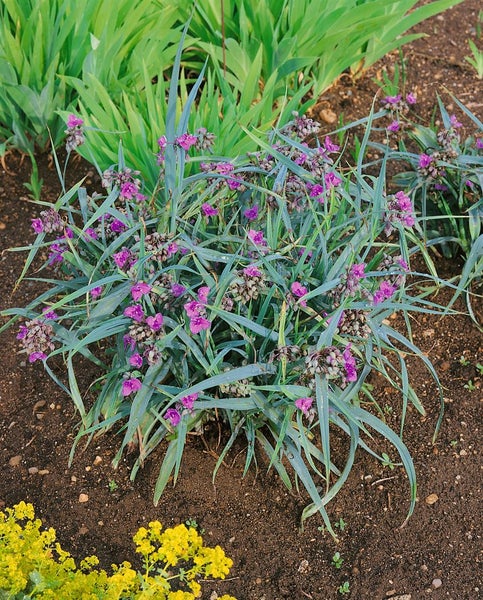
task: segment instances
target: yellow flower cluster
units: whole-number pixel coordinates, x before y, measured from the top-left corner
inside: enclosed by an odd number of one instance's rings
[[[0,513],[0,597],[13,598],[20,593],[39,600],[140,600],[148,599],[167,600],[194,600],[201,597],[201,586],[198,580],[203,577],[224,578],[233,564],[220,547],[210,548],[203,546],[203,540],[194,528],[181,525],[164,530],[158,521],[150,522],[148,528],[140,528],[133,538],[136,545],[136,551],[144,557],[145,573],[138,573],[127,561],[119,565],[112,565],[113,571],[110,576],[104,570],[95,568],[99,562],[96,556],[87,557],[81,561],[78,568],[70,554],[62,549],[52,528],[42,531],[40,518],[36,520],[32,504],[20,503]],[[237,600],[231,596],[224,595],[218,600]],[[177,581],[175,590],[170,586],[173,580]]]

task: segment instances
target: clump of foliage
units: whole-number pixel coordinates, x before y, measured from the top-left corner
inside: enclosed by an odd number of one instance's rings
[[[322,5],[316,0],[252,0],[234,1],[150,0],[84,0],[81,17],[77,0],[7,0],[0,6],[0,152],[8,146],[14,146],[33,155],[35,147],[46,148],[51,137],[56,146],[61,142],[63,124],[58,111],[87,109],[92,116],[95,110],[105,129],[122,131],[128,139],[128,146],[140,152],[146,145],[152,149],[156,141],[149,134],[152,125],[164,130],[164,83],[170,78],[183,26],[191,18],[186,40],[185,70],[188,79],[199,77],[208,56],[209,66],[206,75],[207,92],[200,100],[203,125],[233,145],[240,144],[239,153],[245,151],[248,140],[236,123],[267,129],[277,119],[287,95],[298,103],[312,87],[314,99],[347,68],[366,68],[387,52],[417,37],[403,34],[415,24],[458,3],[463,0],[437,0],[411,11],[416,0],[346,0]],[[216,150],[223,154],[230,149],[225,147]],[[213,123],[207,122],[212,113]]]
[[[201,537],[194,528],[181,525],[163,530],[160,521],[149,522],[148,528],[141,527],[133,538],[137,553],[141,555],[143,562],[143,571],[136,571],[127,560],[119,565],[112,565],[112,575],[97,567],[99,560],[95,555],[86,557],[77,566],[73,557],[56,542],[56,534],[54,528],[42,529],[42,520],[35,518],[34,507],[22,501],[13,507],[0,512],[0,597],[15,599],[32,598],[45,600],[55,598],[69,599],[86,598],[112,600],[138,600],[155,597],[161,600],[194,600],[199,597],[201,591],[200,578],[225,578],[233,564],[220,547],[210,548],[204,545]],[[235,600],[232,596],[224,595],[219,600]]]
[[[454,299],[462,292],[472,287],[476,290],[481,281],[483,266],[483,122],[456,98],[452,97],[453,104],[457,105],[468,122],[476,128],[468,134],[456,114],[449,114],[439,96],[438,101],[440,116],[439,125],[422,126],[410,109],[417,100],[410,94],[404,99],[400,93],[384,98],[382,102],[392,120],[387,129],[387,146],[375,145],[385,153],[388,161],[397,161],[399,173],[394,177],[394,184],[406,188],[420,214],[423,231],[423,246],[436,248],[447,258],[463,257],[465,262]],[[466,291],[468,308],[475,321],[471,305],[471,295]],[[429,253],[425,252],[426,257],[430,263]]]
[[[420,357],[437,380],[430,362],[408,338],[393,329],[386,318],[396,311],[432,311],[434,306],[406,293],[405,282],[410,271],[408,233],[419,226],[410,199],[402,190],[386,196],[384,163],[379,177],[365,175],[361,159],[354,170],[341,170],[340,148],[328,137],[310,147],[304,140],[319,133],[318,123],[296,114],[288,125],[272,131],[267,139],[253,137],[261,150],[235,160],[197,157],[212,141],[207,131],[181,132],[172,113],[165,135],[159,138],[159,177],[155,191],[146,197],[139,173],[126,165],[121,150],[118,163],[102,173],[104,194],[90,194],[78,184],[32,222],[37,237],[30,250],[23,274],[41,250],[49,255],[42,269],[54,274],[43,279],[50,288],[27,307],[3,312],[24,319],[18,335],[30,362],[42,361],[47,371],[71,396],[83,421],[79,437],[118,427],[123,436],[114,464],[118,463],[127,447],[139,449],[131,477],[164,439],[168,442],[154,494],[156,503],[172,475],[176,483],[188,432],[203,432],[213,419],[221,420],[231,433],[215,469],[215,474],[236,438],[243,433],[248,441],[245,472],[256,459],[256,447],[262,449],[289,489],[295,484],[286,466],[292,467],[296,485],[303,484],[312,501],[301,518],[320,512],[334,536],[325,508],[349,476],[357,447],[370,449],[370,429],[395,445],[409,477],[412,510],[416,493],[414,466],[402,439],[363,405],[372,399],[365,379],[376,370],[402,393],[402,423],[409,403],[425,412],[410,384],[402,347]],[[101,369],[97,382],[100,392],[88,406],[77,379],[78,354]],[[339,468],[330,457],[333,426],[350,437],[350,445],[345,465]],[[90,136],[81,119],[72,115],[68,121],[70,149]],[[65,382],[57,375],[55,356],[61,356],[69,377]]]

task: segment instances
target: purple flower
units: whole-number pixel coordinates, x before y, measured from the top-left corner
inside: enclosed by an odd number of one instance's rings
[[[476,141],[476,148],[479,149],[483,149],[483,138],[477,138]]]
[[[383,100],[383,102],[390,105],[394,105],[398,103],[401,99],[401,94],[399,94],[395,96],[386,96]]]
[[[157,153],[157,164],[160,165],[163,163],[165,154],[165,150],[167,146],[167,140],[166,136],[161,136],[157,141],[159,149],[161,150]]]
[[[120,190],[120,196],[128,200],[132,199],[136,195],[138,191],[138,186],[133,182],[129,181],[122,183]]]
[[[44,360],[48,357],[47,356],[44,352],[38,351],[31,353],[28,357],[29,362],[32,363],[38,360]]]
[[[397,201],[398,208],[402,211],[412,211],[413,207],[412,208],[412,203],[410,199],[403,191],[400,191],[395,194],[395,197]]]
[[[299,283],[299,282],[296,281],[291,284],[291,291],[293,295],[299,298],[302,298],[306,293],[307,295],[307,288]],[[307,304],[306,301],[302,300],[300,300],[299,304],[304,307],[308,305]]]
[[[355,278],[357,279],[361,279],[365,277],[365,270],[366,264],[364,263],[356,263],[351,266],[350,271],[350,275]]]
[[[103,288],[102,286],[98,286],[94,288],[90,291],[90,293],[91,297],[95,299],[99,297],[102,294]]]
[[[123,344],[125,349],[133,351],[136,345],[136,344],[135,340],[129,335],[127,334],[123,336]]]
[[[191,394],[181,398],[181,402],[184,407],[189,410],[193,410],[194,404],[195,402],[198,398],[198,393],[194,393],[192,394]]]
[[[329,136],[326,136],[324,141],[324,145],[325,151],[330,153],[339,151],[340,147],[332,142]]]
[[[188,133],[184,133],[175,140],[176,144],[182,148],[186,151],[188,151],[192,146],[196,144],[197,140],[197,137],[193,135]]]
[[[142,296],[150,292],[152,288],[152,286],[143,282],[137,282],[131,289],[131,294],[134,301],[138,301]]]
[[[307,159],[308,158],[306,154],[302,153],[294,160],[295,164],[302,165]]]
[[[203,286],[198,289],[197,295],[198,301],[202,304],[207,304],[209,292],[210,292],[210,288],[207,286]]]
[[[118,268],[123,269],[126,264],[131,258],[131,251],[125,248],[120,251],[120,252],[113,254],[113,258]]]
[[[227,182],[229,189],[234,190],[238,189],[242,184],[242,182],[234,179],[228,179]]]
[[[393,295],[397,288],[388,281],[384,280],[380,284],[379,289],[375,293],[373,297],[373,304],[375,305],[379,304],[385,300],[390,298]]]
[[[295,406],[300,410],[306,415],[307,415],[313,403],[313,398],[309,397],[303,397],[296,400],[295,401]]]
[[[130,378],[123,381],[122,386],[122,396],[128,396],[132,393],[134,393],[141,389],[142,385],[141,381],[136,378]]]
[[[329,190],[334,187],[338,186],[342,181],[343,180],[339,177],[333,172],[329,172],[324,175],[324,180],[326,188]]]
[[[39,218],[35,218],[37,219],[32,219],[32,224],[31,222],[32,228],[33,228],[35,233],[39,234],[43,232],[44,228],[43,221]]]
[[[250,208],[246,209],[243,213],[244,216],[250,221],[256,220],[258,217],[259,208],[257,204],[255,204]]]
[[[201,207],[203,214],[207,217],[215,216],[219,213],[217,208],[212,206],[208,203],[203,203]]]
[[[324,187],[320,184],[313,184],[315,185],[308,186],[310,190],[310,197],[317,198],[318,198],[323,195],[324,191]],[[323,198],[321,201],[323,202]]]
[[[350,351],[350,343],[343,352],[344,366],[346,373],[346,381],[353,382],[357,380],[356,362]]]
[[[171,285],[171,292],[174,297],[177,298],[181,296],[186,292],[186,287],[178,283],[175,283]]]
[[[146,318],[146,322],[150,328],[154,331],[159,331],[161,328],[163,324],[163,317],[161,313],[156,313],[156,315],[154,316],[149,316]]]
[[[406,95],[406,103],[409,105],[414,105],[417,101],[415,94],[414,94],[411,92]]]
[[[124,315],[132,319],[137,322],[142,322],[144,319],[144,312],[142,306],[138,304],[133,305],[129,306],[124,310]]]
[[[134,367],[136,368],[140,368],[143,364],[143,360],[142,356],[138,353],[134,353],[129,359],[129,364]]]
[[[201,303],[197,301],[194,300],[184,304],[184,308],[187,314],[187,315],[190,319],[199,316],[201,311],[203,310],[203,307]]]
[[[423,153],[419,155],[418,166],[420,169],[424,169],[428,167],[432,162],[432,157],[427,154]]]
[[[200,315],[190,318],[190,330],[192,334],[197,334],[204,330],[209,329],[211,325],[211,321],[208,320]]]
[[[67,239],[73,239],[74,237],[74,233],[71,228],[67,227],[66,226],[64,237]]]
[[[243,269],[243,274],[248,277],[262,277],[262,273],[257,266],[251,265]]]
[[[178,250],[178,244],[175,242],[170,242],[166,248],[166,251],[168,255],[168,257],[170,257],[175,254]]]
[[[262,246],[266,246],[267,244],[266,240],[264,239],[263,232],[261,231],[254,230],[250,229],[248,233],[248,236],[251,241],[256,245]]]
[[[92,228],[89,227],[84,231],[86,239],[88,239],[88,238],[93,240],[98,239],[98,235],[96,231]]]
[[[24,325],[20,325],[19,332],[16,337],[16,339],[20,340],[25,338],[28,334],[29,330],[28,327]]]
[[[56,320],[58,317],[58,315],[48,307],[45,307],[42,312],[45,319],[52,320]]]
[[[50,251],[48,259],[49,266],[63,261],[63,253],[66,252],[66,247],[58,243],[53,243],[50,247]]]
[[[398,121],[397,120],[393,120],[390,125],[387,126],[387,130],[392,132],[396,132],[399,131],[400,126]]]
[[[74,114],[70,114],[68,117],[67,122],[67,127],[72,128],[78,127],[82,126],[84,122],[82,118],[78,117]]]
[[[216,166],[216,170],[218,173],[226,175],[234,171],[234,167],[235,168],[233,164],[229,162],[221,162],[214,165]]]
[[[462,123],[458,121],[456,115],[451,115],[450,120],[451,127],[455,128],[459,128],[462,127]]]
[[[173,408],[169,408],[166,412],[164,416],[164,417],[171,425],[171,426],[175,427],[179,424],[181,420],[181,416],[179,412],[175,409]]]
[[[123,222],[118,219],[114,219],[110,224],[110,228],[112,232],[116,233],[120,233],[126,229],[127,229],[127,227]]]

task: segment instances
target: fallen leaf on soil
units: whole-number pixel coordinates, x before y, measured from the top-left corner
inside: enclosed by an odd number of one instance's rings
[[[437,494],[433,493],[433,494],[428,495],[425,500],[426,504],[430,505],[435,504],[438,500],[439,499]]]

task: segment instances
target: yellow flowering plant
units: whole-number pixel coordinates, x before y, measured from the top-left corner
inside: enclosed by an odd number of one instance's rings
[[[234,563],[220,547],[211,548],[203,546],[203,539],[194,528],[181,525],[163,530],[160,521],[149,522],[148,528],[141,527],[133,538],[136,545],[136,551],[143,556],[144,572],[135,571],[127,560],[119,565],[112,565],[112,575],[97,567],[99,561],[96,556],[87,556],[77,566],[73,557],[57,543],[55,529],[41,530],[42,522],[36,518],[33,505],[22,501],[13,507],[0,512],[0,600],[23,600],[30,598],[45,600],[138,600],[152,598],[160,600],[194,600],[201,597],[201,585],[199,581],[204,577],[224,579]],[[218,600],[237,600],[231,596],[223,595]]]

